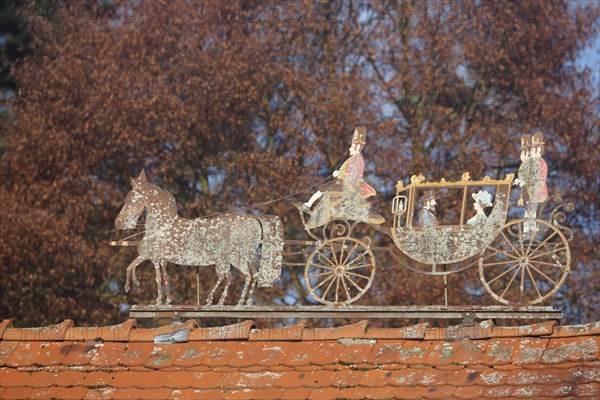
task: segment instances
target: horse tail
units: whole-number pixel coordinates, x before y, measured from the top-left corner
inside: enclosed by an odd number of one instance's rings
[[[280,218],[276,216],[258,216],[262,230],[262,250],[260,260],[260,267],[258,273],[258,287],[271,287],[275,281],[280,278],[283,261],[283,227]]]

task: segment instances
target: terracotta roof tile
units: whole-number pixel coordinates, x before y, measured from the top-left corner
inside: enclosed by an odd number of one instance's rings
[[[500,338],[491,340],[489,344],[486,353],[483,358],[482,363],[486,365],[503,365],[509,363],[513,355],[515,347],[518,343],[518,339],[512,338]]]
[[[0,341],[3,337],[3,336],[5,329],[11,325],[11,320],[9,319],[4,319],[0,324]]]
[[[93,366],[106,367],[111,367],[119,365],[120,360],[124,360],[125,347],[120,343],[110,342],[100,344],[96,349],[95,353],[89,362],[89,364]]]
[[[4,366],[5,365],[10,365],[9,361],[12,354],[15,349],[20,346],[19,342],[0,341],[0,367]]]
[[[178,326],[191,330],[187,343],[164,344],[154,343],[155,334],[172,331],[172,326],[143,330],[137,337],[138,342],[129,340],[136,329],[135,320],[114,327],[82,328],[68,326],[64,337],[56,336],[56,340],[0,340],[0,398],[90,398],[358,398],[555,398],[560,397],[597,398],[600,382],[600,337],[595,324],[575,327],[558,327],[554,322],[522,327],[496,328],[488,320],[476,325],[426,329],[424,324],[405,328],[372,330],[363,322],[339,328],[307,329],[304,323],[283,328],[259,329],[250,321],[219,328],[197,328],[192,322]],[[103,342],[82,342],[84,333],[102,332]]]
[[[58,374],[54,372],[44,371],[37,371],[32,373],[27,383],[27,386],[32,387],[47,387],[52,386]]]
[[[166,382],[170,374],[168,372],[156,371],[147,372],[142,374],[142,375],[136,384],[136,387],[143,389],[147,389],[162,388]]]
[[[136,386],[138,381],[139,381],[144,373],[139,371],[121,371],[114,373],[112,383],[111,381],[111,386],[115,388],[131,388]]]
[[[417,364],[422,364],[431,347],[434,342],[405,341],[396,358],[396,362],[402,364],[412,365]]]
[[[152,351],[149,355],[144,365],[148,368],[161,369],[167,368],[173,365],[174,362],[178,355],[181,346],[177,344],[155,344],[155,345]]]
[[[18,387],[25,386],[30,377],[30,373],[25,371],[20,371],[16,369],[6,369],[0,379],[0,385],[3,387]]]
[[[311,388],[307,388],[304,387],[300,388],[293,388],[285,389],[281,396],[281,399],[290,400],[299,400],[308,399],[310,396],[313,389]]]
[[[117,325],[100,327],[76,327],[72,326],[65,332],[65,340],[76,341],[128,341],[132,330],[136,324],[136,319],[129,319],[123,323]]]
[[[113,399],[113,394],[115,391],[115,389],[111,387],[107,387],[103,388],[99,388],[89,389],[85,396],[84,397],[85,400],[104,400]]]
[[[248,320],[235,324],[221,327],[203,328],[194,329],[189,336],[189,341],[195,341],[208,340],[212,341],[219,340],[240,340],[249,339],[252,329],[256,329],[256,325],[254,321]]]
[[[453,363],[464,365],[477,365],[482,363],[487,351],[489,344],[487,341],[477,340],[465,340],[458,343],[460,344],[456,349],[452,362]]]
[[[27,387],[8,387],[2,393],[1,392],[2,396],[1,398],[7,400],[12,399],[16,399],[20,400],[28,398],[30,393],[31,393],[32,389]]]
[[[47,387],[43,388],[33,388],[28,397],[31,399],[49,400],[58,398],[58,394],[62,388],[56,387]]]
[[[280,328],[262,329],[253,329],[250,331],[249,340],[266,341],[298,341],[303,339],[303,333],[307,324],[305,320],[300,323],[295,325]]]
[[[88,365],[92,360],[98,351],[99,347],[104,346],[100,343],[95,344],[83,343],[72,343],[65,346],[65,350],[67,350],[67,353],[62,361],[62,365],[75,366],[79,366]]]
[[[367,331],[364,338],[381,339],[423,339],[425,336],[429,322],[424,322],[416,325],[406,327],[398,328],[372,328]]]
[[[109,346],[106,350],[107,357],[112,352],[119,352],[115,355],[116,365],[120,365],[129,367],[134,366],[140,366],[144,365],[154,350],[155,346],[153,342],[129,343],[125,348],[116,344],[110,343],[104,344]],[[101,348],[98,352],[102,354],[103,348]],[[94,356],[94,361],[97,359]]]
[[[87,388],[83,387],[64,387],[59,390],[59,391],[56,396],[57,396],[57,399],[80,399],[84,398],[88,390]]]
[[[262,366],[279,366],[288,353],[288,351],[292,345],[292,343],[283,341],[274,341],[270,342],[266,342],[261,344],[256,352],[256,357],[254,360],[255,364]]]
[[[303,340],[334,340],[344,338],[363,338],[365,335],[368,321],[364,320],[357,323],[340,327],[310,329],[304,329],[303,334]]]
[[[580,337],[576,338],[558,338],[550,341],[545,350],[541,361],[544,363],[558,363],[568,361],[584,361],[593,360],[596,356],[600,348],[600,338],[596,337],[587,337],[583,338]]]
[[[197,373],[193,372],[179,370],[170,373],[167,379],[164,384],[164,386],[169,388],[176,389],[184,389],[191,388],[193,383],[196,378]]]
[[[5,329],[1,340],[32,341],[59,341],[63,340],[68,329],[74,326],[73,320],[66,320],[59,324],[44,327],[26,328],[16,328],[9,324]]]
[[[210,348],[211,344],[210,342],[192,342],[181,345],[177,357],[174,361],[173,365],[177,367],[189,367],[203,364],[202,363],[202,360],[208,352]]]
[[[519,365],[538,364],[549,342],[549,339],[527,338],[523,338],[518,341],[518,345],[514,349],[513,356],[511,362],[514,364]]]
[[[198,389],[211,389],[220,387],[220,383],[225,373],[219,372],[208,371],[206,372],[200,372],[196,374],[196,378],[192,384],[193,388]]]

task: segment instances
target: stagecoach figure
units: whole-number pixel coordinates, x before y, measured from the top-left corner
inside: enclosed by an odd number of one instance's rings
[[[311,214],[311,226],[318,226],[331,217],[331,208],[338,208],[332,213],[339,217],[345,217],[349,219],[354,219],[376,224],[385,222],[382,216],[370,212],[366,199],[376,195],[376,190],[363,180],[364,168],[364,161],[361,152],[366,143],[366,127],[357,127],[354,132],[349,153],[350,157],[344,162],[340,169],[333,172],[334,181],[325,184],[306,202],[298,205],[301,210]],[[337,204],[321,207],[324,194],[331,199],[338,199]]]
[[[525,205],[525,221],[523,229],[524,233],[535,233],[537,229],[534,219],[537,217],[537,212],[538,204],[545,202],[548,197],[548,191],[546,181],[548,170],[547,162],[542,158],[545,148],[545,144],[543,140],[543,134],[540,130],[531,135],[524,135],[521,141],[521,159],[522,163],[519,169],[518,174],[517,184],[521,186],[521,197],[519,200],[519,205]]]
[[[423,200],[423,204],[422,208],[418,211],[418,218],[417,225],[420,227],[434,227],[438,225],[437,219],[435,215],[435,207],[437,203],[433,194],[430,190]]]

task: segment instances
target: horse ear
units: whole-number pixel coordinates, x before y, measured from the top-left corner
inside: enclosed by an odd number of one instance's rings
[[[146,173],[145,175],[145,171],[146,170],[142,169],[138,178],[142,182],[147,182]]]

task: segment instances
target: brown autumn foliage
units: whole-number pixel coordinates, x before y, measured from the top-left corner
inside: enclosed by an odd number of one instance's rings
[[[21,325],[41,325],[72,317],[78,324],[120,323],[125,317],[122,304],[151,303],[155,295],[154,271],[145,264],[140,267],[141,291],[124,294],[125,268],[135,255],[131,249],[109,248],[108,241],[126,236],[114,230],[114,220],[130,187],[128,179],[145,167],[150,180],[174,194],[182,217],[196,217],[267,201],[304,190],[330,174],[345,158],[354,126],[367,125],[366,178],[379,192],[373,207],[388,218],[396,181],[422,171],[431,179],[457,179],[465,169],[477,180],[487,174],[495,178],[517,170],[519,137],[537,127],[546,132],[549,191],[561,191],[576,201],[576,211],[569,221],[574,230],[572,272],[552,303],[565,309],[565,322],[585,322],[598,317],[600,299],[599,214],[598,149],[598,93],[593,91],[589,72],[574,65],[581,51],[597,36],[600,8],[591,2],[574,5],[567,1],[446,3],[394,2],[252,2],[175,1],[117,2],[114,8],[98,8],[95,2],[60,2],[57,20],[30,18],[29,29],[34,38],[32,54],[12,68],[21,90],[5,102],[8,110],[2,123],[1,241],[0,316],[13,318]],[[381,256],[375,283],[361,304],[441,304],[442,280],[416,276]],[[308,304],[298,276],[301,269],[284,268],[282,278],[273,289],[260,290],[255,294],[257,304]],[[449,278],[451,304],[494,304],[488,294],[464,290],[478,277],[467,272]],[[170,266],[177,303],[192,304],[196,301],[193,268]],[[296,209],[283,200],[260,210],[282,216],[286,238],[305,238]],[[202,268],[202,298],[216,277],[211,268]],[[306,200],[313,190],[306,190],[291,200]],[[238,292],[230,291],[230,304]]]

